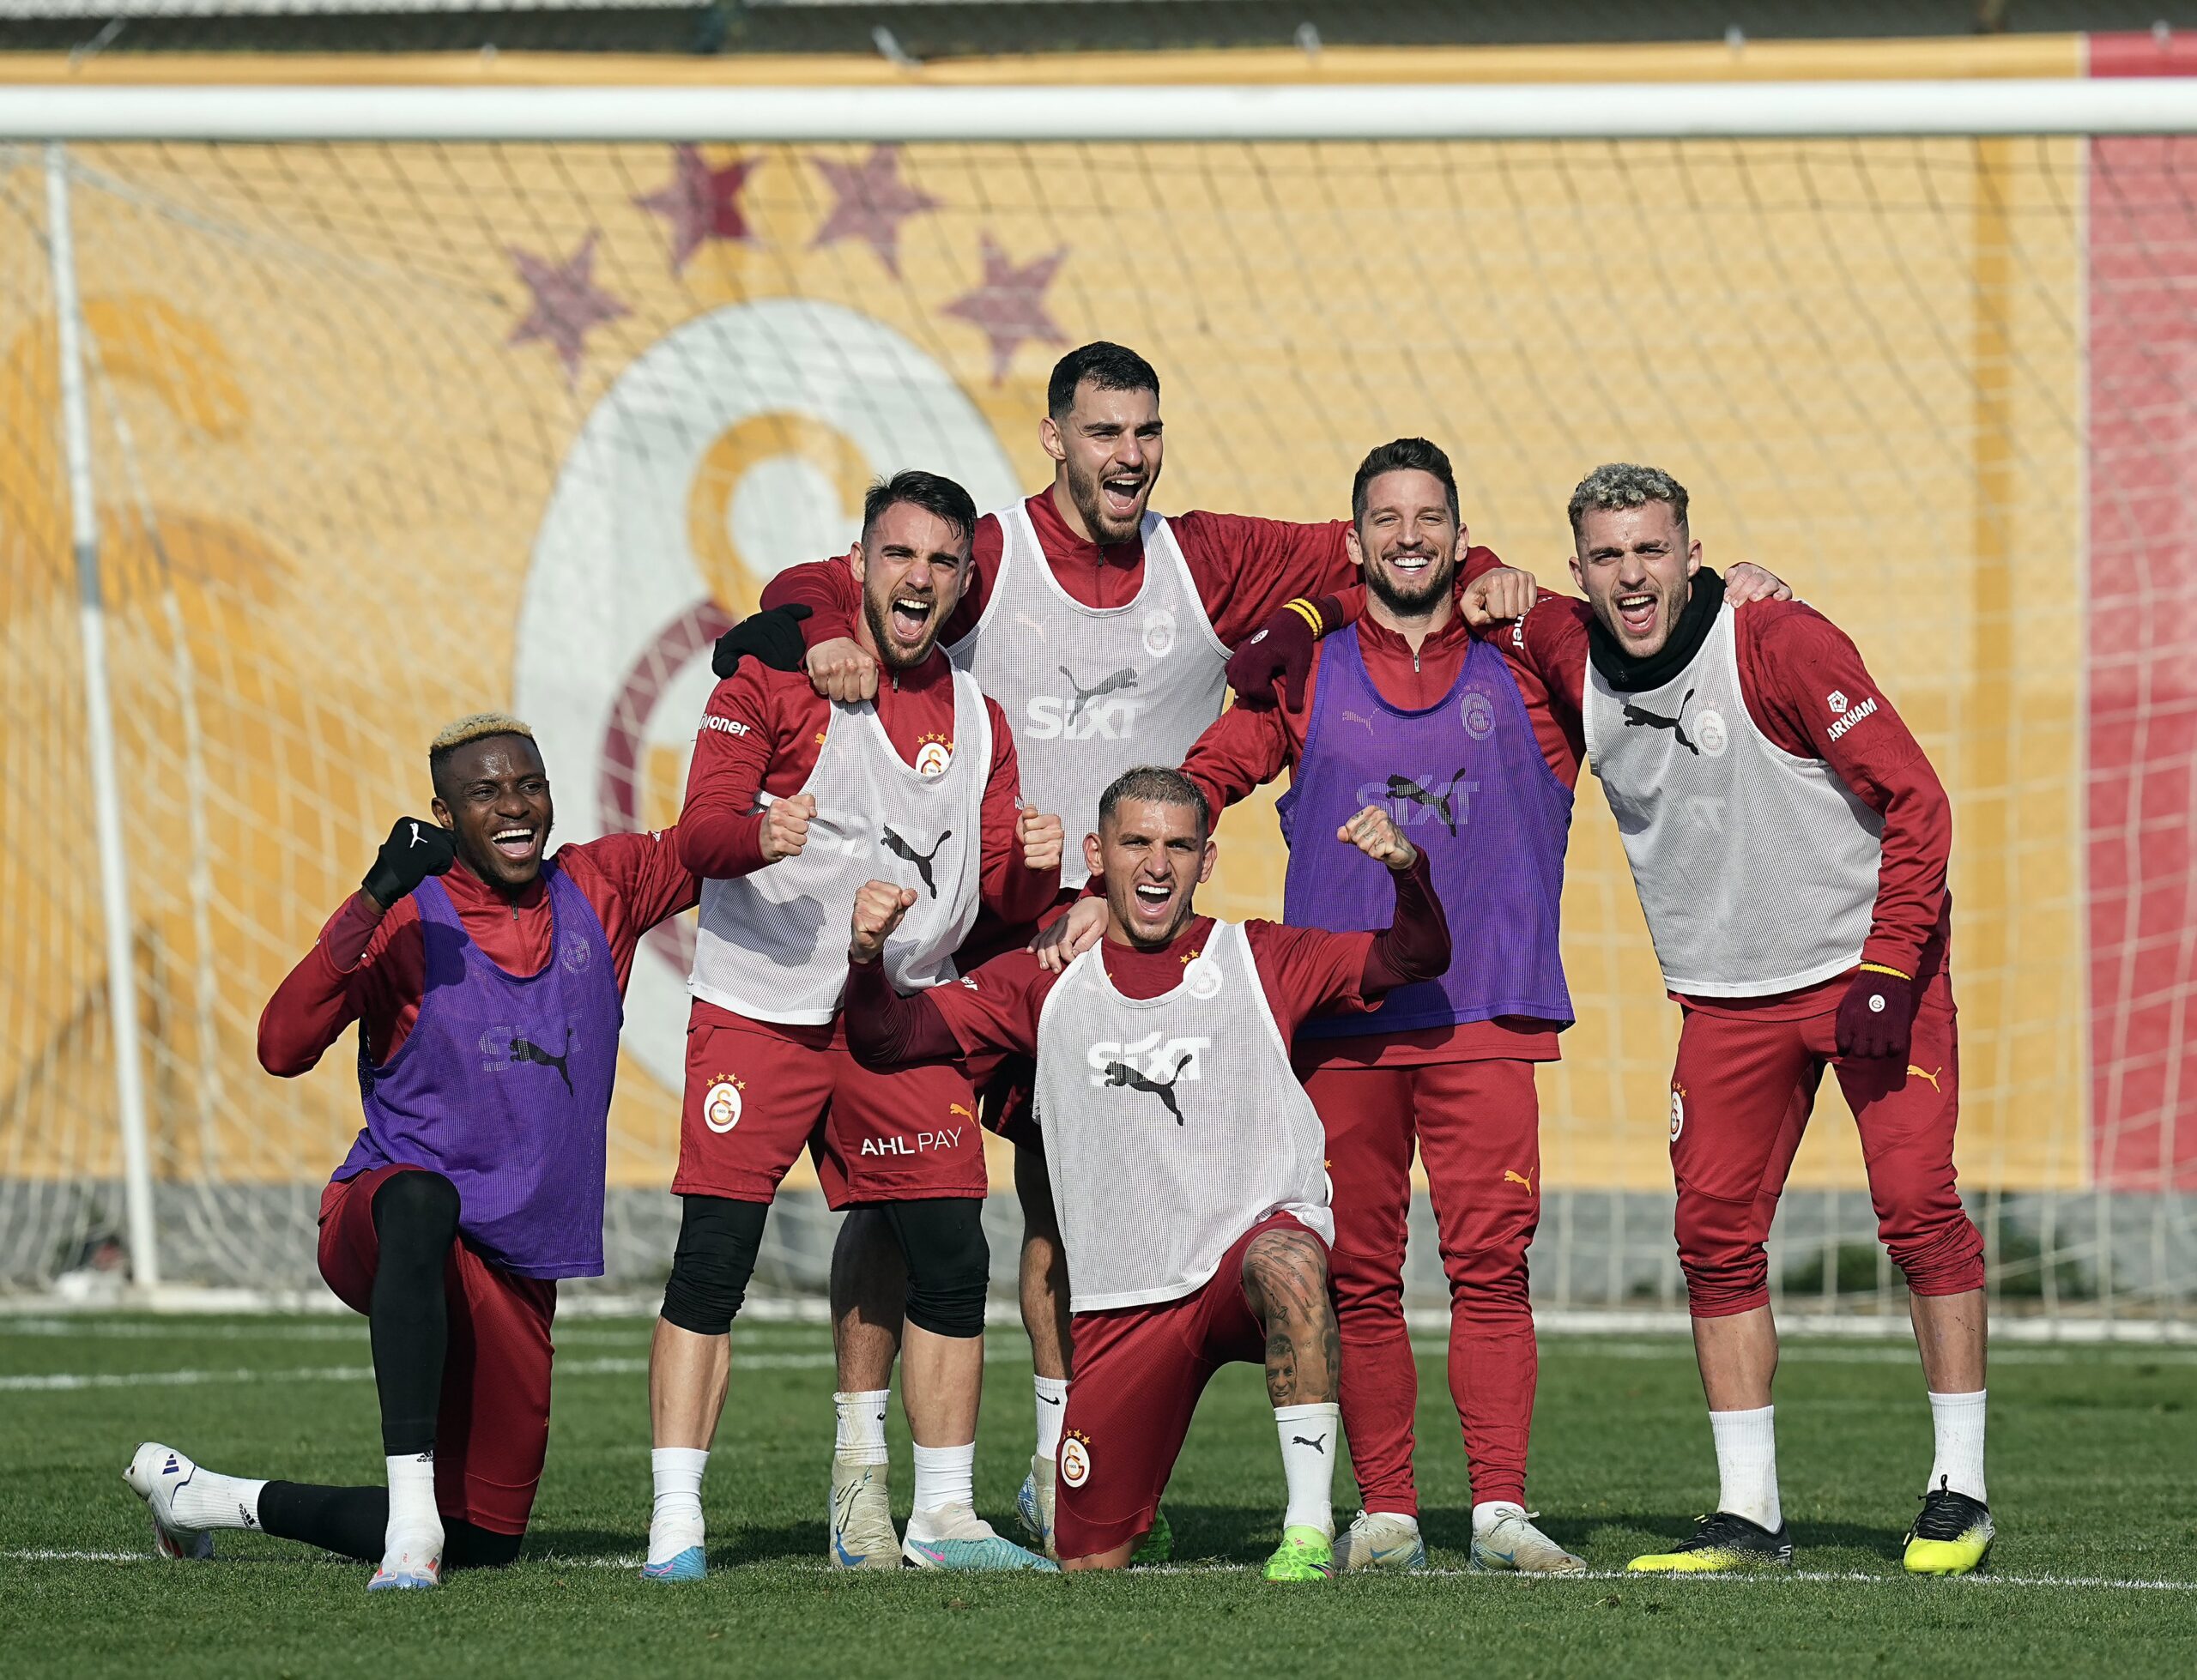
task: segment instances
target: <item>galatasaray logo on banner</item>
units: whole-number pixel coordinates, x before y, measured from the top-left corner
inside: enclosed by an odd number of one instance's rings
[[[662,827],[675,819],[696,726],[712,686],[711,644],[784,566],[843,553],[857,533],[862,492],[871,477],[913,466],[959,479],[983,510],[1006,506],[1022,493],[992,428],[949,376],[904,335],[861,313],[832,303],[782,298],[727,306],[682,323],[634,360],[596,402],[562,467],[532,551],[517,627],[513,705],[536,728],[560,803],[558,840]],[[638,957],[629,990],[624,1044],[664,1088],[681,1086],[692,931],[684,921],[657,930]]]

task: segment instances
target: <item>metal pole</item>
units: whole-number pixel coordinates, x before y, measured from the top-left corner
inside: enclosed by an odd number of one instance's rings
[[[133,934],[116,762],[86,395],[81,307],[76,283],[66,153],[58,142],[45,146],[50,248],[72,542],[77,573],[87,727],[106,946],[108,1002],[123,1156],[128,1241],[134,1281],[143,1288],[160,1283],[139,1032]]]

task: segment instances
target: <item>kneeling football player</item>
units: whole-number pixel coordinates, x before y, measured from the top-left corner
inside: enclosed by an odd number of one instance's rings
[[[1338,1442],[1338,1341],[1326,1266],[1333,1231],[1321,1122],[1291,1068],[1287,1043],[1304,1018],[1321,1012],[1368,1008],[1390,988],[1438,977],[1450,961],[1450,934],[1423,856],[1375,806],[1359,812],[1335,835],[1388,867],[1397,898],[1392,927],[1382,932],[1333,933],[1262,922],[1235,925],[1196,916],[1192,899],[1216,858],[1202,796],[1177,771],[1130,770],[1106,789],[1084,857],[1105,885],[1106,929],[1100,943],[1053,975],[1028,951],[1002,954],[954,985],[899,997],[879,956],[915,901],[906,888],[873,880],[856,899],[845,1009],[850,1049],[877,1065],[987,1050],[1035,1057],[1037,1106],[1071,1278],[1073,1369],[1058,1464],[1054,1544],[1067,1569],[1122,1568],[1148,1527],[1207,1379],[1228,1362],[1264,1363],[1289,1490],[1281,1543],[1265,1567],[1269,1580],[1313,1580],[1333,1574],[1332,1467]]]
[[[124,1479],[150,1506],[158,1549],[167,1556],[210,1556],[212,1528],[254,1529],[379,1564],[368,1589],[434,1587],[443,1566],[504,1565],[517,1557],[547,1453],[556,1279],[601,1275],[607,1127],[626,981],[640,936],[697,901],[699,881],[679,862],[674,831],[612,835],[543,855],[554,815],[549,785],[530,729],[511,717],[485,713],[451,724],[430,746],[433,818],[399,820],[365,879],[269,1000],[258,1031],[262,1066],[284,1078],[306,1073],[355,1019],[366,1125],[322,1199],[318,1266],[331,1290],[368,1320],[388,1474],[385,1486],[329,1487],[219,1475],[160,1442],[141,1445]]]

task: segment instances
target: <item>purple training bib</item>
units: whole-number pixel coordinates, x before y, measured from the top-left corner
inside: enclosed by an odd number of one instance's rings
[[[1416,712],[1396,708],[1380,696],[1365,666],[1356,624],[1323,642],[1303,757],[1277,809],[1291,852],[1285,883],[1285,922],[1337,931],[1377,930],[1389,925],[1395,900],[1384,867],[1334,840],[1334,833],[1368,804],[1384,807],[1407,838],[1429,855],[1433,888],[1450,918],[1456,954],[1444,976],[1394,990],[1373,1013],[1316,1018],[1299,1028],[1299,1037],[1359,1037],[1516,1016],[1567,1024],[1574,1018],[1558,946],[1559,903],[1572,796],[1547,766],[1506,659],[1492,644],[1474,640],[1456,684],[1437,704]]]
[[[359,1069],[366,1125],[335,1178],[340,1181],[385,1164],[410,1164],[442,1173],[460,1193],[460,1231],[488,1260],[521,1277],[554,1278],[602,1275],[607,1121],[615,1071],[623,1006],[608,941],[588,899],[553,862],[542,865],[552,913],[551,959],[538,974],[521,978],[505,972],[470,940],[441,881],[430,877],[415,891],[426,957],[424,992],[415,1027],[387,1064],[373,1066],[361,1031]]]

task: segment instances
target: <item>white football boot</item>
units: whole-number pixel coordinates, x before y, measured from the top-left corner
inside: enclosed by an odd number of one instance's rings
[[[897,1569],[901,1566],[900,1543],[891,1516],[887,1465],[853,1463],[835,1456],[832,1465],[829,1517],[828,1562],[834,1569]]]
[[[1583,1559],[1565,1550],[1540,1532],[1529,1519],[1540,1514],[1513,1511],[1503,1513],[1483,1531],[1476,1524],[1471,1547],[1471,1565],[1475,1570],[1557,1575],[1583,1574],[1588,1566]]]
[[[1337,1573],[1376,1569],[1408,1571],[1425,1568],[1427,1559],[1419,1524],[1414,1517],[1399,1514],[1362,1511],[1336,1542],[1335,1561]]]
[[[212,1558],[214,1549],[211,1532],[185,1526],[176,1519],[174,1496],[197,1476],[200,1468],[189,1457],[161,1443],[148,1441],[142,1444],[122,1476],[129,1488],[148,1504],[157,1554],[164,1558],[201,1560]]]
[[[1032,1456],[1030,1472],[1017,1496],[1017,1517],[1032,1548],[1042,1551],[1049,1557],[1057,1557],[1054,1544],[1054,1517],[1056,1481],[1056,1460]]]
[[[1024,1571],[1059,1572],[1059,1565],[1000,1536],[966,1504],[956,1504],[935,1510],[913,1514],[900,1555],[917,1568],[964,1572]]]

